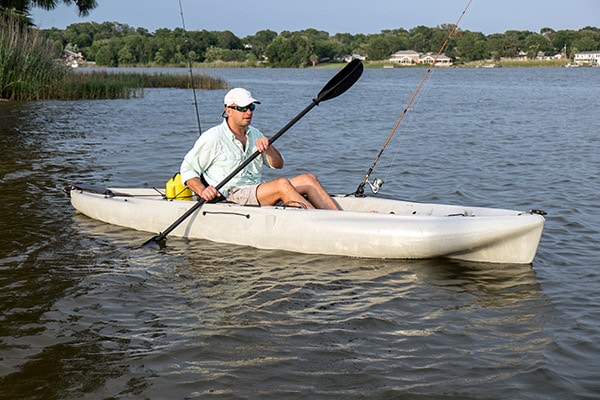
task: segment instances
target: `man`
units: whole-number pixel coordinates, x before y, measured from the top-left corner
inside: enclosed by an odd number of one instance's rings
[[[245,88],[234,88],[225,95],[223,116],[224,120],[221,124],[206,131],[198,138],[194,146],[185,156],[180,169],[182,181],[204,200],[209,201],[222,196],[228,201],[244,205],[274,205],[281,201],[285,204],[301,206],[301,207],[337,210],[339,208],[313,174],[304,174],[291,178],[279,178],[266,182],[261,181],[261,171],[264,164],[274,169],[281,169],[284,165],[284,159],[280,153],[259,130],[250,125],[256,105],[260,103]],[[232,179],[222,187],[220,193],[214,187],[257,150],[262,154],[254,160]]]

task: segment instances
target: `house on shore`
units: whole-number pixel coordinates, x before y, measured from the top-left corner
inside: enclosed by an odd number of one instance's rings
[[[419,64],[431,64],[434,62],[436,55],[430,52],[426,53],[420,53],[413,50],[401,50],[392,54],[388,61],[392,62],[397,63],[403,66],[407,66]],[[435,66],[448,67],[453,65],[453,60],[449,57],[442,53],[437,59]]]
[[[574,60],[575,64],[579,65],[583,65],[600,66],[600,51],[582,51],[574,55]]]
[[[77,68],[80,64],[85,62],[85,58],[83,56],[81,52],[76,53],[72,51],[65,49],[62,54],[62,59],[65,65],[70,67]]]
[[[348,63],[352,61],[354,59],[358,59],[362,61],[364,61],[368,58],[367,57],[359,54],[346,54],[348,55],[338,56],[334,57],[335,60],[343,60],[343,61]]]

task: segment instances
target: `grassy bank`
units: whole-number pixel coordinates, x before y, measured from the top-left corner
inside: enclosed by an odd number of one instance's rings
[[[475,61],[464,64],[463,67],[469,67],[473,68],[484,67],[496,67],[519,68],[534,67],[532,68],[549,67],[563,67],[570,62],[566,59],[546,60],[539,60],[535,59],[533,60],[505,60],[493,62],[491,61]]]
[[[68,71],[53,92],[44,98],[50,98],[70,100],[77,99],[108,99],[137,97],[143,95],[143,88],[177,88],[188,89],[192,88],[191,81],[189,74],[154,74],[130,72],[84,71]],[[220,78],[213,78],[203,74],[194,74],[194,85],[196,89],[227,89],[227,82]]]
[[[132,72],[84,71],[80,72],[64,66],[60,59],[61,50],[43,38],[38,30],[27,28],[13,18],[0,17],[0,100],[84,99],[99,99],[128,98],[142,95],[144,88],[170,87],[175,88],[191,88],[191,80],[189,74],[144,74]],[[219,78],[214,78],[197,73],[194,77],[194,87],[202,89],[225,89],[228,83]]]
[[[502,67],[516,68],[523,67],[537,67],[535,68],[544,67],[563,67],[570,61],[566,60],[528,60],[524,61],[501,61],[497,64]]]

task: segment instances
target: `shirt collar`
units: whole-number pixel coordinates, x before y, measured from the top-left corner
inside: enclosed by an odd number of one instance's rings
[[[227,123],[227,119],[224,119],[222,123],[223,124],[223,128],[227,133],[232,140],[236,140],[235,135],[232,131]],[[248,136],[250,129],[250,127],[249,126],[245,128],[245,132],[246,136]]]

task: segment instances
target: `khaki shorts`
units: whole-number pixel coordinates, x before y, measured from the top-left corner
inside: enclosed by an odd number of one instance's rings
[[[259,185],[240,187],[235,187],[230,190],[226,200],[232,202],[242,205],[258,206],[260,205],[257,198],[257,189]]]

